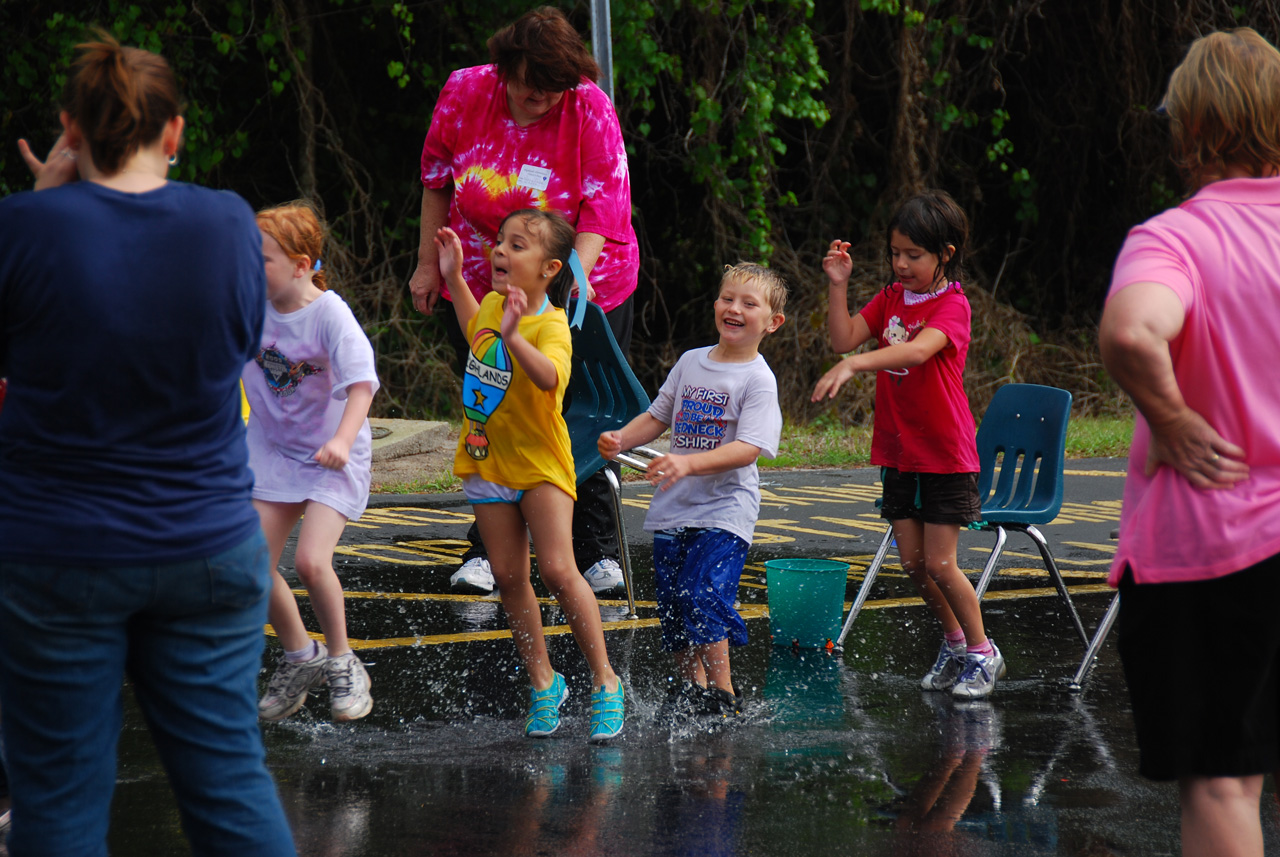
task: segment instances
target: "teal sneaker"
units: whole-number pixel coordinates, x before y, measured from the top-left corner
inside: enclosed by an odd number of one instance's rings
[[[617,736],[622,730],[624,719],[624,692],[620,679],[617,692],[608,692],[603,684],[598,690],[593,692],[591,698],[591,712],[589,741],[593,743],[607,742]]]
[[[569,694],[566,682],[561,674],[555,672],[552,684],[544,690],[531,689],[530,693],[531,699],[530,710],[526,719],[525,730],[527,737],[538,738],[548,737],[557,730],[560,724],[559,710]]]

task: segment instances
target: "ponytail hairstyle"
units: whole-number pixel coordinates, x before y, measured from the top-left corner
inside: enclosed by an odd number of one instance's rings
[[[156,142],[169,121],[181,114],[184,107],[172,69],[163,57],[142,49],[122,46],[105,30],[96,29],[91,32],[92,40],[76,46],[78,55],[73,64],[64,89],[63,108],[80,128],[94,163],[105,174],[114,175],[139,148]]]
[[[949,194],[940,190],[926,190],[907,200],[892,216],[886,228],[886,254],[892,266],[892,234],[896,230],[922,249],[936,256],[940,262],[934,273],[934,281],[941,273],[947,283],[962,280],[963,264],[970,224],[965,213]],[[949,252],[950,257],[943,261]]]
[[[569,260],[575,245],[576,231],[559,212],[536,209],[520,209],[505,217],[498,231],[502,231],[508,221],[518,217],[541,244],[547,259],[560,259],[562,266],[548,287],[547,292],[552,304],[559,308],[565,308],[575,281]],[[585,300],[586,294],[581,295]]]
[[[312,270],[312,283],[321,290],[328,290],[327,271],[321,260],[327,230],[314,205],[309,200],[299,200],[259,211],[257,215],[257,223],[262,232],[276,240],[289,258],[295,261],[305,256],[309,259]]]

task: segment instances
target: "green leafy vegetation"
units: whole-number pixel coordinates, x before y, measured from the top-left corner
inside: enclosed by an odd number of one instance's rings
[[[928,186],[948,189],[969,212],[974,227],[964,286],[975,311],[966,390],[979,413],[997,386],[1014,380],[1046,383],[1072,390],[1080,414],[1122,414],[1128,405],[1101,368],[1093,332],[1117,248],[1129,227],[1181,199],[1181,181],[1166,158],[1167,130],[1153,111],[1183,44],[1213,27],[1251,25],[1272,34],[1274,15],[1265,4],[1155,3],[1138,27],[1124,8],[1028,0],[814,2],[810,0],[612,0],[615,100],[630,160],[633,211],[642,257],[631,360],[647,389],[655,390],[680,352],[715,340],[709,303],[723,265],[745,258],[769,263],[791,281],[787,324],[764,344],[792,424],[824,420],[844,431],[869,423],[873,384],[853,385],[831,404],[811,405],[807,393],[830,362],[820,261],[827,243],[837,236],[854,243],[853,311],[889,281],[882,225],[904,195]],[[0,0],[0,195],[25,189],[31,181],[13,142],[25,136],[43,153],[59,133],[57,105],[73,47],[91,23],[170,59],[188,100],[186,144],[173,177],[239,192],[256,208],[304,196],[318,201],[335,238],[326,265],[374,342],[383,386],[373,406],[377,415],[422,418],[456,414],[459,388],[441,321],[414,312],[405,287],[417,261],[420,191],[418,158],[437,94],[452,69],[487,62],[487,37],[530,7],[528,0],[230,0],[214,4],[183,0]],[[586,0],[556,0],[585,38],[592,26]]]

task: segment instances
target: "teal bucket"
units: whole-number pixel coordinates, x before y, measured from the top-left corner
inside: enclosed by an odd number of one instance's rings
[[[825,648],[838,637],[841,623],[848,565],[840,561],[817,559],[776,559],[765,561],[771,633],[774,645]]]

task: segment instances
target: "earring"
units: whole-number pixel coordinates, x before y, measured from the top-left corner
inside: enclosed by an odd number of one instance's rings
[[[176,152],[168,157],[168,162],[169,166],[177,166],[179,159]]]

